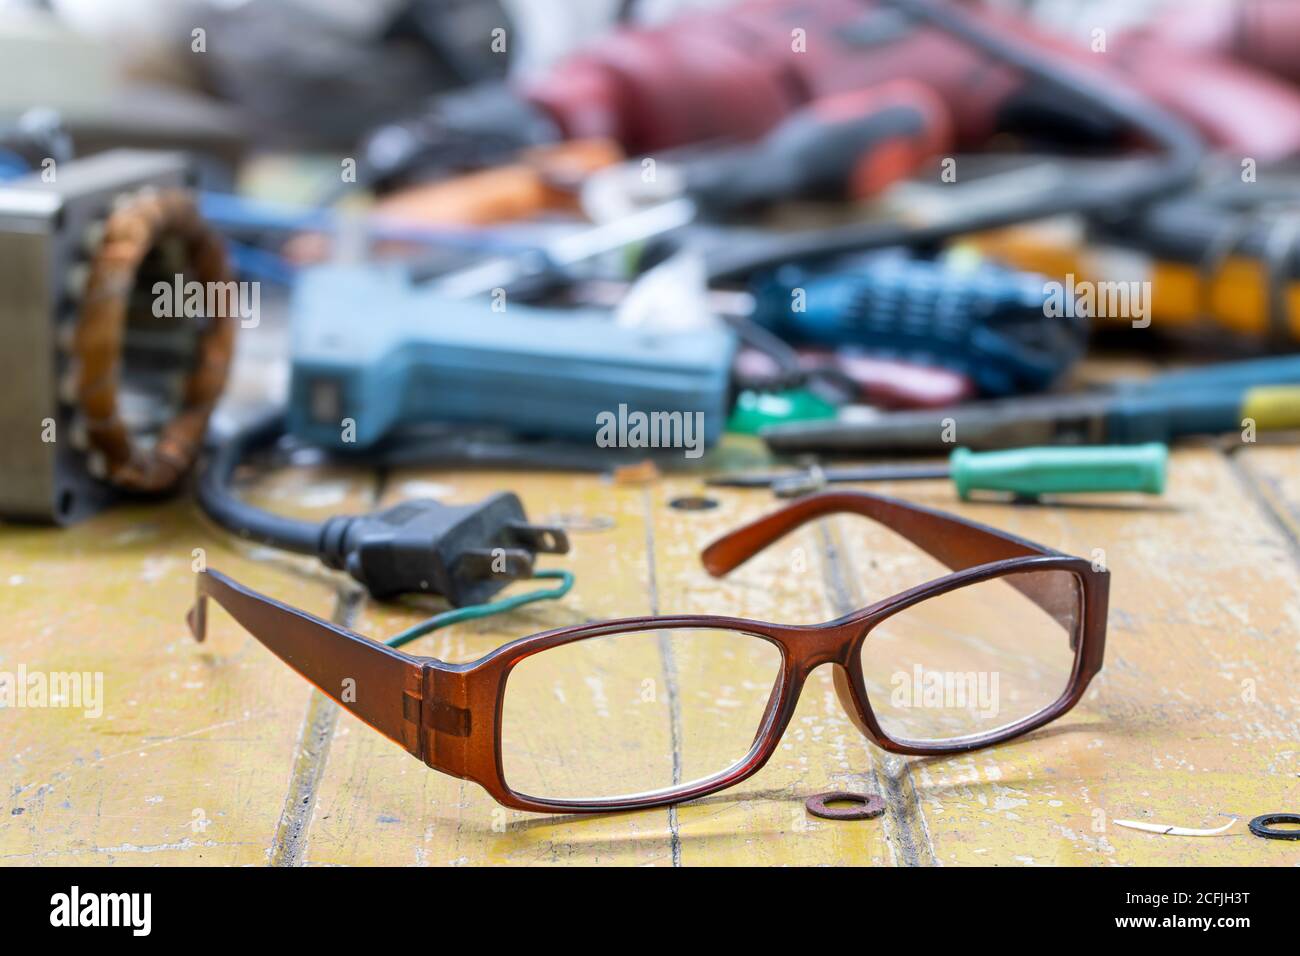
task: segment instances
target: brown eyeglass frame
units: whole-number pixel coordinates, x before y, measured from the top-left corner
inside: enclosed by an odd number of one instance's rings
[[[773,754],[792,715],[808,673],[824,663],[835,664],[834,682],[841,703],[860,730],[880,748],[898,754],[931,755],[961,753],[995,744],[1039,728],[1075,706],[1103,664],[1110,574],[1088,562],[957,516],[861,491],[812,495],[717,539],[701,553],[704,568],[718,578],[809,521],[842,513],[866,516],[902,535],[953,572],[820,625],[782,625],[722,616],[680,615],[627,618],[556,629],[515,640],[470,663],[456,664],[406,654],[249,590],[214,570],[198,573],[197,601],[188,619],[196,640],[205,639],[207,596],[215,599],[250,633],[327,696],[434,769],[481,784],[501,805],[522,810],[552,813],[606,812],[668,805],[704,796],[737,784],[757,772]],[[751,749],[742,762],[706,780],[623,799],[551,800],[522,795],[510,788],[503,771],[499,733],[509,672],[525,657],[563,644],[604,635],[671,628],[701,628],[739,632],[770,641],[782,651],[782,667]],[[1064,694],[1045,710],[989,733],[931,745],[898,742],[883,732],[870,707],[861,669],[860,648],[875,625],[913,604],[962,587],[1017,572],[1051,570],[1072,572],[1080,584],[1081,616],[1071,640],[1076,655]]]

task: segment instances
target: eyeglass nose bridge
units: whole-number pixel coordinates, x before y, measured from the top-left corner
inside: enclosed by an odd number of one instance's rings
[[[850,620],[831,625],[808,628],[790,628],[782,635],[791,652],[794,668],[802,681],[816,668],[826,664],[837,665],[837,669],[846,669],[857,647],[857,639],[870,624],[861,620]]]
[[[812,628],[790,628],[783,636],[792,655],[795,685],[801,689],[813,671],[824,665],[831,665],[835,690],[842,707],[858,730],[874,740],[876,736],[864,719],[852,682],[851,661],[859,651],[861,640],[875,622],[874,618],[857,617],[831,625]]]

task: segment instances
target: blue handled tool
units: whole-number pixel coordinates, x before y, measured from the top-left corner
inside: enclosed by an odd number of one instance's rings
[[[841,263],[834,271],[817,271],[795,265],[780,268],[755,283],[755,320],[791,343],[860,349],[870,354],[940,366],[971,377],[982,396],[999,397],[1045,390],[1084,353],[1088,323],[1077,315],[1052,316],[1047,306],[1048,294],[1044,277],[1012,270],[985,261],[968,266],[891,254]]]
[[[1190,391],[1221,387],[1242,388],[1300,383],[1300,354],[1283,356],[1212,364],[1158,375],[1148,379],[1141,379],[1120,383],[1119,390],[1152,394],[1166,394],[1178,391]]]
[[[619,326],[602,310],[540,309],[512,303],[498,312],[489,298],[449,298],[434,285],[417,285],[402,267],[331,266],[304,272],[294,292],[289,431],[310,443],[346,451],[368,449],[398,427],[437,421],[499,426],[521,435],[556,437],[635,448],[684,447],[691,451],[718,439],[727,417],[730,366],[735,348],[734,332],[719,326],[672,334]]]

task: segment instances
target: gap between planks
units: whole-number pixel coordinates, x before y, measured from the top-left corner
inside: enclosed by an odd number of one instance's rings
[[[1244,448],[1236,448],[1225,453],[1229,468],[1246,494],[1270,523],[1274,525],[1286,543],[1295,563],[1300,567],[1300,524],[1288,510],[1285,500],[1280,501],[1255,468],[1248,463]]]
[[[889,754],[877,755],[872,747],[864,741],[864,750],[871,762],[871,774],[878,792],[887,807],[884,822],[887,839],[897,863],[906,866],[939,866],[907,759]],[[837,615],[847,614],[864,607],[864,596],[854,584],[859,579],[855,575],[841,536],[835,533],[839,527],[837,519],[819,521],[818,533],[822,543],[824,576],[833,611]]]
[[[269,865],[288,867],[303,865],[308,832],[339,716],[339,705],[318,690],[313,689],[301,731],[288,789],[269,852]],[[341,587],[337,596],[335,612],[331,617],[331,622],[350,629],[365,603],[365,592],[360,588]]]
[[[681,770],[681,710],[676,665],[669,638],[662,634],[657,641],[669,704],[674,786],[680,782]],[[643,490],[642,497],[646,534],[647,572],[649,612],[652,616],[660,613],[656,571],[654,522],[655,514],[652,490],[648,487]],[[670,804],[667,808],[667,821],[670,833],[671,861],[673,867],[681,867],[682,849],[678,812],[676,804]]]
[[[304,866],[308,832],[326,767],[329,750],[338,723],[339,706],[319,690],[313,689],[303,723],[285,798],[268,853],[268,865],[275,867]],[[357,621],[367,599],[365,589],[350,582],[342,582],[336,588],[335,607],[330,619],[332,623],[349,628]],[[388,480],[387,469],[378,469],[375,474],[367,508],[377,507],[384,493]]]

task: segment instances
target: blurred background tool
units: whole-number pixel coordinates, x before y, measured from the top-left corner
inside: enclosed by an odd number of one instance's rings
[[[624,156],[615,142],[593,138],[546,145],[523,151],[516,161],[389,193],[373,206],[377,216],[433,225],[480,225],[529,219],[549,213],[574,213],[579,212],[578,191],[585,178],[599,169],[618,163]]]
[[[718,13],[684,17],[660,30],[616,33],[602,53],[569,61],[539,83],[552,89],[532,100],[506,87],[475,87],[465,94],[481,106],[473,112],[476,124],[496,106],[515,119],[511,128],[537,130],[548,120],[569,137],[608,137],[631,154],[707,141],[752,141],[792,115],[853,92],[878,93],[905,88],[915,108],[918,90],[927,88],[947,110],[923,109],[926,130],[939,130],[944,112],[954,121],[957,147],[984,143],[1005,124],[1019,93],[1038,104],[1025,128],[1090,149],[1130,148],[1135,140],[1155,147],[1159,152],[1121,172],[1070,182],[1068,189],[1032,190],[994,209],[970,210],[942,222],[854,224],[791,237],[770,237],[747,244],[724,243],[710,259],[710,278],[724,282],[791,261],[828,258],[848,252],[897,245],[933,245],[960,233],[1068,212],[1087,213],[1146,201],[1181,189],[1194,179],[1202,154],[1201,139],[1191,124],[1124,88],[1122,77],[1096,65],[1097,58],[1057,41],[1023,38],[1024,23],[925,0],[831,1],[797,13],[818,46],[818,56],[805,56],[802,42],[791,42],[789,3],[757,0]],[[424,134],[385,132],[390,142],[403,138],[412,146],[398,166],[428,161],[436,171],[441,141],[456,142],[461,135],[440,106],[434,121],[419,124]],[[901,153],[894,135],[878,168],[891,176],[914,161],[915,145]],[[679,199],[659,206],[664,231],[690,221],[695,209]],[[1093,66],[1065,71],[1052,56],[1063,46]],[[536,144],[531,133],[518,136],[517,149]],[[540,119],[530,124],[517,117],[521,109]],[[778,132],[769,142],[786,142]]]
[[[800,350],[797,354],[802,374],[787,378],[769,356],[746,349],[739,354],[733,370],[737,387],[742,389],[737,402],[737,411],[742,411],[745,395],[765,395],[811,381],[819,382],[835,388],[842,396],[838,404],[857,401],[883,408],[942,408],[970,398],[976,392],[970,378],[955,372],[923,364],[857,354],[847,350],[832,352]],[[758,433],[759,427],[737,428],[734,417],[729,429]]]
[[[884,255],[874,258],[843,262],[818,270],[788,266],[754,280],[755,320],[782,338],[793,343],[852,349],[880,358],[894,358],[948,369],[971,378],[982,396],[995,397],[1046,390],[1070,369],[1086,350],[1088,320],[1071,309],[1052,316],[1046,308],[1047,292],[1044,277],[1011,270],[986,261],[927,260],[900,255]]]
[[[209,415],[224,387],[233,347],[236,298],[201,296],[192,314],[178,301],[160,318],[158,281],[170,292],[194,280],[216,285],[224,294],[234,289],[221,241],[198,214],[191,189],[194,168],[177,154],[120,150],[60,163],[0,185],[0,283],[6,343],[0,354],[0,379],[6,390],[0,413],[0,517],[67,523],[79,520],[118,497],[162,494],[174,488],[197,457]]]
[[[583,182],[595,171],[618,162],[624,157],[616,144],[603,139],[566,141],[525,150],[513,161],[399,189],[383,195],[366,210],[370,222],[389,224],[390,243],[375,247],[376,254],[391,255],[401,250],[402,237],[397,227],[405,224],[408,242],[418,239],[417,232],[460,227],[481,227],[534,220],[545,217],[580,214],[579,192]],[[284,256],[298,265],[326,261],[336,250],[335,233],[324,208],[315,210],[323,232],[309,231],[294,237],[284,245]],[[335,189],[340,195],[353,189],[350,183]],[[474,237],[468,233],[460,238],[469,243]]]
[[[850,94],[823,101],[799,111],[757,143],[717,150],[689,160],[665,163],[647,179],[639,162],[592,171],[582,188],[582,207],[599,223],[593,228],[561,237],[537,255],[490,260],[440,280],[440,287],[447,296],[471,296],[501,289],[554,286],[572,279],[571,269],[602,254],[636,247],[693,223],[699,215],[726,216],[794,199],[843,199],[873,195],[935,157],[948,141],[948,121],[934,96],[915,84],[895,83],[879,91]],[[400,195],[404,206],[410,191]],[[391,201],[380,208],[398,208]]]
[[[499,0],[371,0],[362,4],[321,0],[285,3],[280,0],[192,0],[182,3],[167,1],[142,14],[136,2],[136,33],[160,32],[164,43],[181,43],[188,49],[195,26],[205,30],[204,55],[187,57],[179,68],[189,71],[192,84],[237,107],[250,135],[262,146],[326,149],[348,149],[365,130],[412,112],[428,97],[475,83],[500,81],[515,60],[516,44],[504,50],[490,44],[493,29],[516,26]],[[479,139],[459,161],[475,164],[490,144]],[[473,116],[465,112],[456,116],[461,125],[472,123]],[[139,41],[128,34],[122,42]]]
[[[1072,309],[1053,314],[1045,305],[1049,295],[1043,277],[1011,270],[966,254],[927,260],[894,252],[841,260],[817,270],[791,265],[754,278],[752,293],[700,292],[700,307],[721,315],[736,327],[745,347],[734,371],[739,387],[753,391],[781,390],[814,380],[843,394],[841,400],[863,400],[885,407],[941,407],[977,394],[1000,396],[1045,390],[1065,375],[1083,354],[1087,340],[1087,319]],[[627,287],[612,283],[612,291],[597,281],[577,284],[577,298],[611,303],[623,295],[625,307],[634,297]],[[731,427],[750,432],[776,408],[772,401],[753,399],[733,417]]]
[[[737,411],[746,411],[744,427],[737,427],[738,416],[734,416],[727,429],[754,433],[765,414],[757,409],[760,398],[813,381],[830,385],[845,400],[857,400],[886,408],[944,407],[975,396],[975,386],[969,376],[921,360],[913,361],[871,355],[858,348],[793,347],[752,321],[756,298],[748,292],[735,290],[708,290],[701,297],[704,310],[732,324],[741,342],[733,367],[733,380],[738,392]],[[613,308],[624,303],[630,284],[614,280],[582,279],[569,289],[572,298],[583,305],[598,305]],[[751,408],[741,409],[747,395],[751,397]]]
[[[1164,442],[1191,435],[1208,435],[1242,431],[1248,418],[1259,431],[1300,429],[1300,356],[1286,362],[1264,360],[1244,374],[1230,363],[1183,374],[1173,386],[1162,385],[1161,379],[1104,392],[1035,397],[971,403],[944,410],[866,414],[861,419],[771,427],[761,434],[773,452],[796,452],[939,451],[953,442],[979,450],[1046,444],[1084,444]],[[1241,383],[1248,376],[1252,385]]]
[[[633,156],[706,141],[755,139],[810,102],[844,92],[873,89],[900,79],[925,85],[944,103],[955,122],[956,146],[964,152],[984,146],[996,132],[1032,130],[1072,144],[1119,144],[1125,132],[1107,118],[1059,98],[983,48],[917,15],[918,5],[887,0],[749,0],[713,11],[689,14],[654,29],[624,28],[523,82],[486,85],[440,97],[423,117],[375,133],[363,155],[377,179],[443,170],[463,152],[459,144],[472,132],[519,149],[549,138],[609,137]],[[1112,83],[1123,82],[1193,123],[1212,142],[1268,160],[1300,152],[1300,94],[1290,84],[1295,69],[1284,61],[1282,34],[1300,41],[1300,26],[1272,0],[1244,3],[1240,19],[1211,27],[1221,42],[1197,42],[1172,29],[1137,31],[1112,39],[1113,56],[1098,56],[1090,49],[983,6],[966,5],[964,15],[1018,47],[1029,48]],[[802,31],[803,42],[792,42],[792,24]]]
[[[1157,495],[1163,493],[1168,450],[1163,444],[1153,443],[1133,446],[1083,446],[1075,448],[1025,448],[994,452],[973,452],[963,447],[953,452],[947,465],[822,468],[815,466],[801,472],[723,475],[707,480],[711,486],[751,488],[770,486],[779,497],[793,497],[814,492],[828,484],[838,483],[951,479],[960,497],[965,501],[972,491],[984,490],[1010,493],[1018,497],[1031,498],[1046,494],[1073,493],[1138,492]]]
[[[72,161],[74,154],[72,141],[58,113],[52,109],[37,107],[25,111],[12,123],[0,123],[0,182],[21,177],[32,171],[42,171],[51,159],[56,164]]]
[[[1149,379],[1133,379],[1121,380],[1113,385],[1118,392],[1139,392],[1149,394],[1172,393],[1182,391],[1196,391],[1209,387],[1222,387],[1283,386],[1300,383],[1300,354],[1232,362],[1223,362],[1161,373]]]
[[[1161,331],[1235,336],[1243,345],[1300,342],[1300,169],[1293,165],[1258,168],[1247,182],[1243,168],[1227,168],[1200,188],[1086,227],[1060,223],[1017,227],[972,238],[972,243],[985,253],[1024,268],[1037,270],[1056,280],[1071,276],[1079,284],[1149,283],[1149,318]],[[1096,316],[1099,328],[1119,326],[1133,317],[1104,311]]]
[[[490,300],[450,298],[437,283],[420,287],[401,267],[324,267],[306,272],[295,289],[289,431],[306,441],[346,451],[367,449],[398,427],[439,421],[501,426],[518,434],[593,440],[601,412],[675,415],[690,427],[697,412],[702,416],[703,433],[687,436],[704,444],[717,440],[726,418],[735,335],[719,324],[675,334],[615,324],[604,310],[544,309],[515,304],[496,312]]]
[[[594,174],[583,188],[583,207],[594,220],[607,221],[632,213],[641,206],[684,196],[693,200],[702,217],[724,219],[793,199],[847,201],[871,198],[943,154],[951,146],[952,123],[942,102],[924,85],[900,79],[874,89],[835,94],[800,108],[755,142],[671,151],[648,166],[646,160],[632,162]]]
[[[1167,10],[1150,22],[1141,24],[1133,30],[1134,36],[1175,45],[1192,52],[1210,53],[1252,66],[1300,86],[1300,62],[1295,55],[1300,34],[1300,7],[1289,0],[1231,0],[1227,2],[1170,4]]]
[[[1068,64],[1051,46],[1018,42],[1015,24],[990,23],[978,10],[930,0],[880,0],[895,14],[904,15],[910,25],[921,24],[985,59],[988,70],[1008,70],[1056,108],[1056,114],[1030,110],[1034,119],[1026,131],[1059,144],[1065,139],[1077,150],[1099,151],[1119,143],[1131,148],[1101,170],[1088,173],[1076,171],[1064,182],[1035,183],[1004,194],[1000,202],[948,210],[948,215],[927,218],[908,215],[883,221],[871,220],[718,248],[710,258],[709,275],[714,282],[732,281],[791,262],[820,261],[850,253],[896,246],[931,249],[962,234],[1059,216],[1101,216],[1177,193],[1196,182],[1206,146],[1196,127],[1178,112],[1132,90],[1117,76]],[[1068,125],[1074,132],[1062,138],[1060,121],[1068,114],[1088,117],[1088,132],[1080,132],[1077,122]],[[1151,152],[1132,152],[1135,141],[1151,146]],[[977,89],[989,92],[982,73]]]

